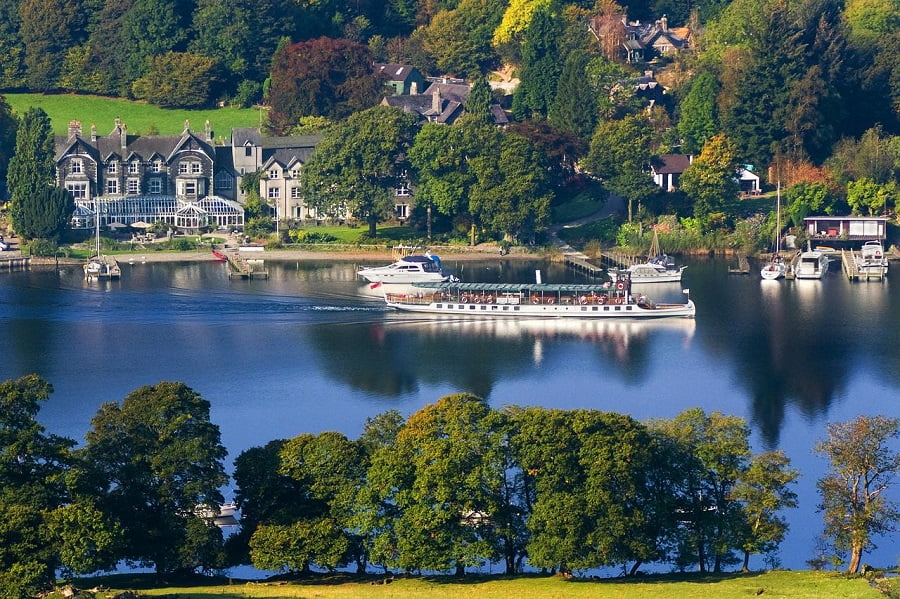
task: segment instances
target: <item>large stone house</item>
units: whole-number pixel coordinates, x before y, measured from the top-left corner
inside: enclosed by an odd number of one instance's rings
[[[208,122],[203,134],[199,135],[191,131],[187,122],[181,136],[128,136],[126,125],[117,118],[112,133],[100,137],[93,125],[88,136],[84,135],[79,121],[70,122],[67,136],[55,139],[57,184],[71,192],[77,205],[72,224],[77,228],[93,228],[98,218],[102,226],[126,225],[161,221],[177,229],[196,230],[213,226],[235,227],[243,225],[244,211],[239,203],[217,194],[215,173],[216,155]]]
[[[302,169],[321,138],[317,136],[265,137],[255,128],[234,129],[227,145],[214,145],[209,122],[202,134],[192,132],[188,122],[180,136],[129,135],[125,124],[117,118],[112,132],[104,136],[98,135],[95,126],[86,137],[79,121],[71,121],[67,136],[55,139],[57,184],[72,192],[76,205],[73,228],[93,228],[98,217],[102,226],[163,222],[175,229],[198,230],[207,227],[241,227],[244,223],[244,194],[240,188],[244,176],[261,170],[260,197],[272,207],[280,220],[316,218],[317,214],[303,203],[300,180]]]

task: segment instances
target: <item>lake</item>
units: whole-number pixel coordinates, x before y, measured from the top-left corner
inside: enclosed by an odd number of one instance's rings
[[[866,414],[897,415],[900,395],[900,348],[894,338],[900,316],[900,290],[890,282],[849,282],[836,270],[820,281],[760,281],[758,274],[729,276],[726,260],[692,259],[682,281],[697,305],[697,319],[642,322],[474,321],[459,317],[416,316],[391,312],[366,294],[353,262],[268,262],[269,280],[229,280],[223,265],[211,262],[124,264],[120,282],[85,282],[80,267],[0,274],[0,328],[3,340],[0,379],[36,372],[52,383],[56,391],[38,415],[49,431],[81,441],[101,403],[120,400],[137,387],[165,380],[183,381],[209,400],[231,462],[241,451],[273,439],[337,429],[352,438],[360,435],[366,418],[392,408],[408,415],[446,394],[469,390],[489,399],[494,407],[512,404],[622,411],[640,419],[672,417],[691,406],[745,417],[752,428],[754,451],[782,448],[801,471],[800,508],[787,513],[792,529],[780,552],[783,566],[802,569],[813,553],[814,538],[821,529],[814,483],[826,466],[811,450],[828,423]],[[556,264],[520,261],[455,262],[447,258],[445,266],[466,281],[532,281],[539,268],[545,282],[588,281]],[[880,539],[879,549],[863,561],[884,566],[897,565],[898,545],[893,539]],[[683,301],[680,284],[653,284],[639,288],[653,299]]]

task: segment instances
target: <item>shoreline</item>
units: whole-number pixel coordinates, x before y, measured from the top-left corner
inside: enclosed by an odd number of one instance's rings
[[[281,249],[247,252],[240,254],[250,260],[256,259],[278,261],[344,261],[349,262],[372,261],[392,262],[394,259],[390,250],[342,250],[322,251],[291,249]],[[144,253],[114,253],[108,254],[120,263],[150,263],[218,261],[210,250],[199,251],[195,250],[186,252],[152,251]],[[543,257],[541,253],[514,250],[501,256],[495,247],[482,249],[435,248],[434,254],[445,260],[463,261],[504,260],[516,259],[529,260],[539,259]],[[73,258],[31,257],[31,265],[71,265],[82,264],[84,260]]]

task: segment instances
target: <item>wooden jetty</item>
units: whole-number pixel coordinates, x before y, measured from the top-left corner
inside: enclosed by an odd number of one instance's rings
[[[861,254],[857,252],[841,249],[841,260],[843,271],[850,281],[875,279],[875,280],[885,280],[886,274],[884,270],[876,269],[860,269]]]
[[[0,257],[0,269],[9,271],[18,270],[27,270],[30,265],[30,256],[24,256],[19,253],[11,254],[3,253]]]
[[[588,261],[588,259],[586,255],[578,253],[570,253],[565,255],[565,263],[567,267],[586,273],[592,276],[601,276],[604,269],[603,268]]]
[[[750,267],[748,257],[742,253],[737,253],[738,261],[738,267],[729,267],[728,272],[731,274],[750,274]]]
[[[229,278],[240,278],[244,279],[263,278],[268,278],[268,271],[263,268],[255,268],[253,264],[238,253],[226,253],[228,273]],[[262,263],[261,259],[259,262]]]
[[[98,260],[103,264],[99,271],[91,271],[85,268],[85,279],[105,279],[112,280],[121,278],[121,269],[117,260],[111,256],[101,255]]]

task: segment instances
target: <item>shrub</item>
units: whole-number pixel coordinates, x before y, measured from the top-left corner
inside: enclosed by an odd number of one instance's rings
[[[30,245],[30,253],[34,256],[54,256],[58,249],[58,245],[56,241],[51,239],[42,238],[38,239],[34,239]]]
[[[297,230],[291,229],[288,234],[291,240],[295,243],[331,243],[339,240],[334,236],[324,232],[301,230]]]

